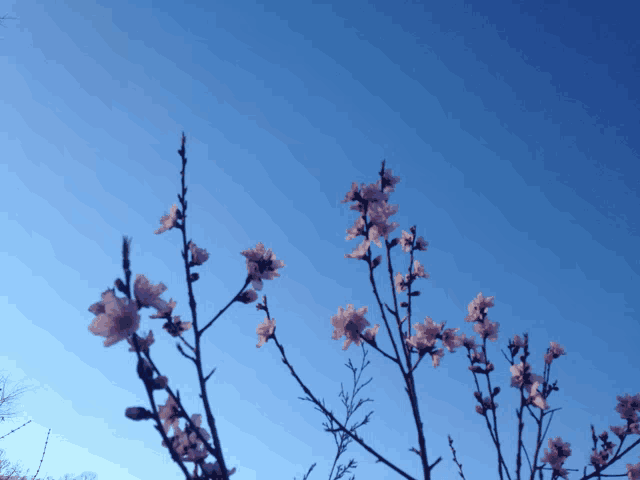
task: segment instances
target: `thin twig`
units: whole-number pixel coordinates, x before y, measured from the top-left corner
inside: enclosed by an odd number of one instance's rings
[[[37,477],[37,473],[38,474],[42,464],[44,457],[46,449],[46,447],[48,443],[49,434],[51,429],[49,429],[47,436],[47,437],[43,451],[43,454],[37,471],[36,472],[36,473],[32,479],[33,480]]]
[[[278,341],[274,332],[272,338],[278,347],[281,353],[283,362],[289,369],[292,375],[296,380],[304,391],[309,397],[311,401],[317,405],[325,415],[335,422],[340,428],[372,455],[376,457],[378,461],[385,464],[408,480],[416,480],[416,479],[392,463],[368,445],[359,437],[348,429],[337,420],[333,414],[324,407],[321,402],[319,402],[298,376],[292,366],[287,359],[284,349]]]
[[[459,469],[459,474],[462,479],[465,480],[465,478],[462,469],[462,464],[458,462],[455,449],[453,446],[453,441],[452,437],[448,434],[448,439],[451,451],[452,451],[453,457],[454,462],[455,462]]]
[[[0,440],[4,438],[10,434],[16,431],[21,428],[27,424],[31,422],[31,420],[28,421],[19,427],[11,431],[4,435],[5,436],[0,437]]]

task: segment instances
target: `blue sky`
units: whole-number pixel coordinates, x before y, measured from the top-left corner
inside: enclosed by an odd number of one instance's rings
[[[488,347],[496,368],[491,381],[500,385],[498,424],[510,471],[515,468],[517,390],[509,387],[509,365],[500,351],[515,334],[529,333],[534,372],[543,374],[543,355],[551,340],[561,343],[568,353],[553,363],[551,377],[561,388],[547,400],[557,411],[547,435],[570,442],[573,454],[564,466],[582,472],[591,449],[589,423],[599,432],[624,423],[615,411],[616,395],[640,392],[638,216],[639,140],[638,7],[629,2],[430,2],[255,2],[10,1],[0,7],[13,17],[0,32],[0,199],[0,262],[1,370],[35,388],[21,398],[21,421],[33,422],[0,442],[8,458],[36,471],[49,427],[51,431],[41,472],[58,478],[66,473],[96,472],[101,479],[182,478],[151,424],[125,419],[125,408],[148,403],[126,343],[107,348],[87,328],[94,316],[87,310],[121,273],[121,236],[132,236],[132,271],[169,287],[164,297],[178,301],[174,314],[189,318],[179,233],[152,234],[178,194],[180,132],[187,135],[188,236],[211,254],[195,287],[199,319],[211,319],[243,285],[247,270],[240,252],[262,242],[287,264],[280,277],[264,285],[280,341],[301,378],[341,419],[340,382],[351,388],[347,359],[360,366],[361,350],[331,339],[330,318],[349,303],[369,307],[368,321],[382,324],[364,262],[344,258],[358,243],[344,239],[357,214],[341,203],[352,182],[375,183],[382,159],[401,180],[389,203],[399,205],[397,236],[414,224],[431,246],[416,255],[432,277],[417,283],[423,294],[412,303],[416,322],[428,316],[471,335],[465,307],[479,292],[497,297],[489,318],[500,323],[499,340]],[[324,416],[297,398],[304,394],[281,361],[273,342],[257,350],[256,328],[265,316],[253,306],[234,305],[204,336],[205,366],[218,368],[208,386],[228,466],[238,468],[233,480],[301,478],[312,463],[318,463],[309,480],[327,477],[336,450],[332,436],[322,430]],[[474,386],[464,349],[445,356],[437,370],[425,361],[415,373],[430,460],[443,456],[433,478],[458,478],[446,437],[450,433],[467,478],[496,478],[496,456],[483,418],[475,412]],[[358,431],[365,440],[411,474],[418,476],[417,438],[402,380],[394,365],[371,348],[361,398],[372,398],[355,419],[374,409],[370,423]],[[152,357],[182,395],[189,412],[201,414],[192,367],[145,309],[141,331],[154,330]],[[397,478],[354,442],[342,459],[357,459],[356,478]],[[639,461],[637,448],[606,473],[626,473],[625,464]],[[527,417],[524,438],[531,454],[536,425]],[[386,302],[392,299],[383,268],[376,279]],[[394,250],[394,269],[407,269],[407,256]],[[389,340],[380,335],[380,345],[391,351]]]

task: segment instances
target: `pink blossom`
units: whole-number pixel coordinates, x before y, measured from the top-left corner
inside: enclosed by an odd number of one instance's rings
[[[383,247],[379,238],[382,237],[386,240],[388,240],[388,236],[399,224],[396,222],[389,224],[385,221],[386,222],[374,223],[369,231],[368,239],[373,242],[379,247]]]
[[[460,344],[466,348],[471,349],[476,349],[477,347],[474,336],[467,338],[465,333],[461,333],[458,337],[460,341]]]
[[[391,216],[395,215],[399,209],[399,205],[390,205],[386,200],[382,200],[371,204],[368,213],[372,222],[376,224],[385,224]],[[394,229],[397,227],[393,227]]]
[[[347,229],[347,234],[346,240],[348,241],[353,239],[357,236],[365,236],[365,229],[366,225],[364,217],[359,217],[356,221],[353,226]]]
[[[453,353],[457,347],[459,347],[461,344],[460,338],[455,334],[460,328],[451,329],[453,328],[448,328],[443,331],[442,336],[442,342],[444,346],[448,349],[448,351]]]
[[[395,287],[397,292],[399,293],[404,292],[407,288],[410,282],[409,276],[408,274],[403,276],[399,271],[395,276],[394,279]]]
[[[180,316],[173,316],[171,320],[167,320],[163,326],[163,329],[173,337],[177,337],[192,327],[192,322],[183,322],[180,320]]]
[[[549,439],[549,444],[550,450],[545,449],[545,456],[540,460],[544,463],[549,463],[554,471],[559,475],[566,479],[568,474],[567,470],[561,467],[562,465],[571,454],[570,444],[562,442],[561,437],[557,437],[554,439]]]
[[[420,352],[426,350],[432,349],[435,345],[438,337],[441,333],[444,325],[444,322],[440,324],[436,324],[431,318],[427,316],[424,324],[416,324],[415,327],[417,333],[415,335],[408,337],[405,334],[405,341],[410,347],[414,348]]]
[[[102,295],[102,302],[93,305],[88,309],[93,312],[104,312],[99,314],[94,319],[88,329],[95,335],[107,337],[103,346],[108,347],[126,338],[138,330],[140,323],[140,318],[135,303],[125,298],[118,298],[113,290],[107,290]]]
[[[349,192],[345,195],[345,198],[340,202],[342,203],[346,203],[354,201],[356,201],[359,194],[359,190],[358,185],[356,182],[352,182],[351,188]]]
[[[405,341],[408,346],[414,348],[419,351],[432,348],[437,344],[435,339],[429,340],[431,339],[419,334],[415,334],[417,335],[407,336],[405,334]]]
[[[626,394],[622,397],[617,395],[616,398],[619,402],[615,409],[620,415],[624,419],[629,419],[633,422],[638,422],[638,416],[636,411],[640,411],[640,393],[633,396]]]
[[[179,407],[177,403],[171,394],[169,394],[167,400],[164,405],[159,405],[159,416],[162,422],[165,432],[168,433],[170,428],[174,426],[174,432],[178,427],[180,416],[180,411]]]
[[[471,352],[471,363],[486,363],[486,359],[485,355],[483,351],[479,351],[475,350]]]
[[[510,370],[512,375],[511,382],[511,386],[518,388],[529,385],[535,382],[543,383],[544,381],[543,377],[531,373],[531,365],[527,363],[521,363],[510,366]]]
[[[434,352],[430,352],[432,359],[432,364],[434,368],[438,367],[440,363],[441,358],[444,356],[444,351],[443,349],[439,349]]]
[[[473,330],[483,338],[487,338],[493,341],[497,341],[497,334],[499,326],[499,323],[495,322],[490,322],[488,318],[486,318],[480,323],[475,323],[473,326]]]
[[[553,359],[560,358],[558,357],[565,354],[564,348],[555,342],[551,342],[551,345],[547,352],[544,356],[545,363],[551,364]]]
[[[376,184],[369,184],[367,185],[362,185],[360,194],[363,199],[369,203],[369,208],[376,204],[386,202],[388,198],[388,194],[381,192],[379,186]]]
[[[101,294],[102,298],[102,300],[98,302],[91,305],[88,310],[95,315],[99,315],[102,314],[106,312],[105,305],[105,296],[110,292],[115,295],[115,290],[113,289],[108,289]]]
[[[171,298],[169,302],[159,299],[157,303],[157,313],[148,317],[152,319],[165,318],[171,315],[172,312],[176,305],[176,302]]]
[[[202,249],[197,247],[191,240],[188,245],[192,255],[192,261],[194,265],[201,265],[210,257],[206,249]]]
[[[366,238],[363,242],[356,247],[351,254],[345,254],[344,257],[347,258],[351,258],[362,259],[367,255],[367,251],[371,242],[367,239]]]
[[[381,247],[381,243],[378,237],[382,236],[387,240],[390,233],[400,225],[396,222],[388,223],[388,218],[398,212],[398,205],[390,205],[385,202],[378,202],[371,205],[369,212],[372,222],[372,226],[369,231],[369,240],[372,241]]]
[[[191,421],[195,427],[195,429],[188,423],[186,424],[184,432],[180,432],[179,437],[179,444],[185,461],[194,462],[207,457],[208,453],[202,441],[198,436],[196,430],[205,441],[210,440],[210,435],[205,429],[200,427],[202,417],[198,414],[193,414],[191,417]]]
[[[259,336],[259,342],[256,346],[259,348],[266,343],[268,339],[272,337],[275,331],[276,322],[275,318],[271,319],[266,317],[263,323],[257,327],[256,331]]]
[[[240,253],[246,257],[247,268],[253,288],[258,291],[262,290],[263,285],[262,280],[270,280],[281,275],[276,270],[285,266],[283,260],[276,260],[275,254],[269,249],[265,251],[264,245],[259,242],[254,249],[246,250]]]
[[[598,452],[594,450],[590,456],[590,463],[595,466],[601,467],[605,465],[607,461],[609,455],[605,450]]]
[[[429,243],[422,238],[424,237],[419,236],[416,242],[415,249],[418,250],[422,251],[426,251],[429,244],[427,244]]]
[[[208,452],[196,434],[190,430],[190,426],[187,424],[185,432],[176,425],[174,427],[175,435],[170,438],[171,444],[179,456],[186,462],[197,462],[202,460],[208,456]],[[166,447],[168,446],[163,440],[162,445]],[[207,433],[205,438],[209,438]]]
[[[414,260],[413,275],[415,277],[419,277],[427,279],[429,278],[429,273],[425,272],[424,267],[418,260]]]
[[[633,465],[629,464],[625,464],[628,472],[628,476],[629,480],[640,480],[640,463]]]
[[[532,404],[536,406],[541,409],[548,409],[549,407],[545,399],[540,392],[536,392],[540,385],[540,382],[536,381],[528,388],[529,392],[528,403]]]
[[[406,253],[410,252],[414,237],[414,235],[403,230],[402,233],[402,237],[399,241],[403,251]]]
[[[146,275],[138,274],[134,283],[134,294],[138,302],[141,307],[156,307],[157,313],[149,318],[161,318],[172,311],[176,304],[171,298],[169,303],[159,297],[168,288],[162,283],[153,286],[145,276]]]
[[[392,176],[392,169],[385,169],[383,175],[381,179],[377,181],[377,185],[380,186],[384,185],[383,190],[386,194],[394,192],[395,186],[400,180],[400,176]]]
[[[469,315],[465,316],[465,321],[470,322],[478,321],[487,313],[489,308],[494,306],[494,296],[488,297],[484,297],[481,291],[472,302],[468,305],[468,309]]]
[[[445,324],[445,322],[439,323],[441,324],[436,324],[430,316],[426,316],[423,324],[416,324],[415,328],[419,333],[421,335],[431,339],[435,340],[442,331]]]
[[[361,343],[361,335],[364,328],[371,324],[363,317],[368,309],[366,306],[355,311],[353,304],[348,304],[346,310],[339,306],[339,313],[331,317],[331,322],[334,328],[332,337],[335,341],[343,336],[347,336],[343,346],[344,351],[353,343],[360,347]]]
[[[625,433],[627,429],[626,426],[610,426],[611,431],[619,437],[622,437]]]
[[[381,325],[377,324],[372,328],[370,328],[365,331],[362,335],[365,339],[375,344],[375,338],[377,334],[380,327],[380,326]]]
[[[161,217],[162,227],[155,231],[155,234],[159,234],[163,233],[168,230],[177,226],[178,214],[179,211],[177,205],[173,204],[171,208],[170,213]]]

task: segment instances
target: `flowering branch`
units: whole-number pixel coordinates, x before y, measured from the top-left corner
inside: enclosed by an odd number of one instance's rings
[[[149,418],[153,418],[156,423],[155,427],[163,439],[164,445],[168,446],[172,458],[178,465],[185,475],[186,480],[191,480],[192,477],[174,447],[173,442],[169,439],[160,419],[150,383],[148,381],[152,374],[148,373],[148,365],[150,364],[154,370],[158,370],[149,358],[149,364],[144,365],[144,360],[141,355],[139,342],[135,332],[132,339],[138,359],[138,373],[145,386],[152,410],[151,414],[147,411],[139,407],[127,409],[126,415],[130,418],[137,420]],[[170,398],[174,396],[170,393]]]
[[[366,261],[369,267],[369,279],[397,358],[399,359],[399,352],[384,311],[383,305],[378,292],[373,275],[373,269],[381,262],[378,256],[372,263],[371,258],[370,240],[372,240],[381,246],[379,236],[384,235],[387,254],[387,263],[391,284],[394,284],[393,270],[390,254],[391,248],[399,243],[396,239],[390,243],[387,238],[389,233],[398,225],[394,222],[390,226],[387,222],[388,217],[397,211],[397,206],[389,207],[386,202],[388,193],[392,191],[399,178],[391,176],[391,170],[385,170],[383,161],[380,173],[380,181],[375,185],[363,186],[362,192],[358,191],[357,184],[353,184],[350,193],[349,191],[342,202],[357,201],[356,205],[350,208],[360,211],[362,215],[354,227],[348,231],[347,240],[359,235],[365,236],[365,240],[358,249],[346,257],[358,258]],[[420,416],[411,364],[410,350],[407,344],[402,342],[407,368],[406,373],[401,361],[397,362],[406,384],[405,390],[409,398],[418,433],[418,439],[420,448],[419,453],[421,459],[425,480],[431,480],[430,471],[440,460],[429,466],[422,422]],[[399,318],[397,296],[392,288],[396,321],[399,333],[402,339],[402,323]],[[371,206],[372,221],[368,223],[366,217]],[[366,250],[366,254],[360,253]]]
[[[207,420],[214,443],[215,453],[215,457],[221,469],[223,479],[228,480],[229,474],[225,463],[221,445],[212,411],[209,404],[206,387],[206,383],[204,380],[201,360],[200,339],[203,332],[198,330],[197,320],[196,303],[193,293],[192,283],[195,279],[191,274],[190,269],[193,264],[189,262],[188,255],[188,248],[186,236],[186,216],[187,202],[185,198],[187,191],[185,184],[185,169],[187,161],[185,154],[185,136],[183,132],[182,137],[181,148],[178,152],[182,160],[181,180],[182,194],[177,196],[182,206],[183,223],[177,224],[182,233],[183,245],[183,257],[185,264],[185,268],[189,298],[189,305],[191,310],[192,322],[195,334],[195,350],[196,366],[201,392],[199,395],[203,402]],[[215,321],[212,320],[203,330],[203,331]],[[219,315],[233,302],[232,300]]]
[[[205,377],[203,373],[200,340],[205,331],[236,301],[247,304],[253,302],[262,286],[262,279],[273,279],[284,264],[261,244],[241,253],[246,257],[248,273],[243,287],[223,309],[200,330],[198,325],[192,285],[200,276],[190,269],[201,264],[209,257],[205,250],[197,248],[186,236],[185,135],[180,148],[182,192],[178,196],[182,209],[173,204],[170,214],[162,217],[162,226],[155,234],[177,227],[182,233],[183,255],[192,321],[186,324],[171,314],[176,302],[166,302],[158,297],[167,288],[162,284],[153,287],[143,275],[138,275],[134,285],[135,303],[132,299],[129,264],[129,243],[126,236],[123,243],[123,265],[126,281],[116,280],[115,287],[127,295],[127,299],[117,298],[113,289],[104,292],[102,301],[88,308],[97,315],[90,327],[92,333],[106,337],[105,347],[127,338],[138,358],[138,374],[145,384],[153,412],[137,407],[127,409],[126,415],[135,420],[155,418],[156,426],[173,458],[183,470],[187,479],[191,479],[183,461],[196,463],[193,475],[195,479],[227,479],[235,470],[227,471],[205,385],[216,368]],[[343,351],[352,343],[363,346],[363,340],[388,359],[397,364],[404,379],[418,435],[419,449],[411,448],[421,459],[425,480],[431,480],[431,471],[443,457],[429,465],[413,372],[427,353],[431,354],[433,366],[437,367],[444,353],[443,349],[435,350],[435,343],[439,338],[450,353],[463,344],[466,348],[476,388],[477,412],[484,416],[492,440],[497,449],[499,477],[503,480],[503,470],[511,478],[501,452],[494,398],[500,391],[499,387],[491,388],[490,373],[495,367],[487,358],[486,340],[497,340],[498,324],[488,321],[487,312],[493,305],[493,297],[484,298],[481,293],[469,305],[469,315],[464,320],[475,323],[473,328],[483,339],[480,352],[473,338],[454,334],[459,328],[443,330],[444,323],[436,325],[430,317],[415,325],[416,335],[412,334],[411,308],[412,298],[421,294],[411,286],[418,277],[428,278],[428,274],[413,256],[415,250],[426,250],[427,243],[420,237],[416,240],[416,226],[389,242],[388,236],[398,224],[387,219],[397,211],[397,206],[387,205],[388,196],[399,179],[386,170],[383,161],[378,183],[359,188],[355,182],[343,201],[357,201],[351,208],[362,214],[348,232],[347,240],[363,235],[366,239],[347,257],[365,260],[369,268],[369,279],[395,353],[395,358],[377,347],[375,338],[380,325],[363,332],[369,323],[364,316],[367,306],[355,310],[351,304],[346,311],[341,307],[331,321],[335,328],[333,339],[346,336]],[[558,391],[556,383],[549,385],[550,363],[564,353],[564,349],[552,341],[546,355],[544,377],[533,374],[528,363],[528,339],[526,334],[523,342],[517,335],[509,345],[511,356],[511,383],[520,392],[520,405],[518,411],[518,449],[516,461],[516,476],[520,480],[523,449],[531,470],[530,480],[539,472],[541,480],[543,467],[537,465],[537,457],[555,410],[546,411],[549,407],[546,400],[552,391]],[[149,356],[149,347],[153,341],[152,331],[145,340],[136,335],[140,320],[138,312],[142,307],[155,307],[158,313],[150,318],[166,318],[164,329],[174,337],[179,336],[195,355],[188,355],[178,343],[177,348],[181,354],[195,363],[208,424],[213,438],[214,448],[207,443],[208,433],[200,427],[200,415],[188,416],[179,399],[168,389],[166,376],[153,377],[154,371],[160,374]],[[264,296],[264,304],[256,307],[267,311],[267,319],[257,329],[261,345],[273,338],[281,353],[283,361],[309,398],[329,420],[332,426],[325,425],[327,431],[341,436],[331,475],[347,441],[354,440],[374,456],[405,478],[415,480],[363,442],[354,431],[367,422],[371,413],[359,424],[348,429],[312,395],[293,369],[275,335],[275,320],[270,317]],[[639,440],[620,453],[627,434],[640,434],[640,423],[636,412],[640,410],[640,395],[619,397],[616,409],[627,422],[625,427],[609,427],[621,440],[615,455],[608,461],[615,445],[608,441],[606,431],[598,437],[603,443],[602,451],[597,449],[597,439],[593,431],[594,447],[591,462],[596,471],[581,480],[604,476],[601,472],[639,444]],[[406,365],[405,369],[373,277],[373,271],[381,262],[381,255],[372,260],[371,241],[382,247],[379,237],[384,237],[388,269],[395,309],[384,303],[384,307],[395,317]],[[541,462],[550,464],[553,480],[568,473],[562,465],[571,454],[570,446],[559,438],[550,441]],[[522,416],[525,408],[539,425],[533,466],[522,440],[524,423]],[[410,258],[407,275],[393,273],[390,250],[399,243]],[[158,413],[152,391],[164,388],[170,395]],[[629,480],[640,480],[640,465],[627,465]],[[477,377],[486,374],[489,397],[483,398]],[[193,325],[195,342],[193,347],[180,335]],[[406,290],[409,298],[398,306],[397,294]],[[207,464],[203,461],[210,452],[217,460],[216,465]],[[520,348],[525,349],[519,365],[512,361]],[[337,470],[336,480],[356,462],[350,462],[346,468]],[[187,424],[185,432],[180,431],[179,418],[186,418]],[[546,413],[551,416],[543,435],[542,424]],[[407,314],[401,321],[398,307],[407,308]],[[532,405],[541,409],[540,419],[532,412]],[[462,478],[462,466],[457,461],[450,437],[451,448]],[[413,366],[411,356],[414,351],[420,356]],[[176,434],[171,439],[166,436],[172,426]],[[204,477],[197,477],[197,466],[202,469]],[[244,291],[250,282],[255,290]],[[488,410],[492,410],[493,426],[489,419]],[[306,479],[316,464],[304,475]],[[404,320],[408,325],[403,333]]]

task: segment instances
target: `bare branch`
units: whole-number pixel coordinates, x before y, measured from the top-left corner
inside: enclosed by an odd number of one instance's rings
[[[28,391],[32,390],[35,387],[30,387],[28,388],[20,386],[12,392],[9,392],[7,386],[9,375],[0,377],[0,422],[2,422],[6,419],[11,419],[16,416],[17,412],[13,410],[15,409],[14,403],[20,395],[21,396]]]
[[[19,19],[16,17],[10,17],[6,14],[2,16],[0,16],[0,25],[2,26],[6,26],[4,25],[3,25],[2,21],[8,19]]]

